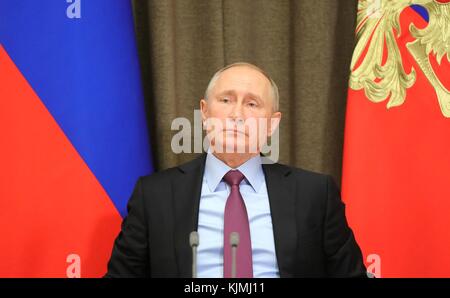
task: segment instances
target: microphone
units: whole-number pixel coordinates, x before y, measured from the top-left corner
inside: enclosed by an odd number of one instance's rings
[[[237,247],[239,244],[239,234],[236,232],[233,232],[231,233],[230,234],[231,255],[232,257],[231,272],[231,276],[232,278],[236,278],[236,259]]]
[[[192,231],[190,234],[189,239],[190,245],[192,249],[192,278],[197,278],[197,248],[199,245],[199,236],[197,231]]]

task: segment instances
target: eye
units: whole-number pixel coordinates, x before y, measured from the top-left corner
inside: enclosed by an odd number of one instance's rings
[[[221,97],[219,101],[225,103],[229,103],[230,102],[229,98],[223,97],[222,99]]]
[[[254,101],[252,101],[248,103],[248,106],[252,108],[254,108],[258,107],[258,104]]]

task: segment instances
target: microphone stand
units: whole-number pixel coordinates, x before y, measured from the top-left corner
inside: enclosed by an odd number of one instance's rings
[[[239,234],[236,232],[232,232],[230,235],[231,254],[232,258],[231,271],[231,276],[232,278],[236,278],[236,260],[237,248],[239,244]]]
[[[192,278],[197,278],[197,248],[199,245],[199,236],[197,232],[196,231],[192,231],[190,234],[189,240],[191,248],[192,248]]]

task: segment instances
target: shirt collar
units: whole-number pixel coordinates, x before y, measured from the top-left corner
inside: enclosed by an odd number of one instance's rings
[[[226,173],[233,169],[215,156],[210,152],[207,153],[205,168],[205,173],[206,181],[211,192],[214,192]],[[255,192],[259,192],[259,190],[264,180],[264,175],[262,167],[261,157],[259,155],[254,157],[253,157],[237,168],[245,177],[249,184],[251,185]]]

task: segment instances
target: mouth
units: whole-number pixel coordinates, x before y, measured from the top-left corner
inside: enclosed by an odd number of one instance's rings
[[[232,129],[227,129],[223,130],[223,132],[228,133],[238,134],[242,134],[246,136],[248,136],[247,133],[246,133],[243,131]]]

